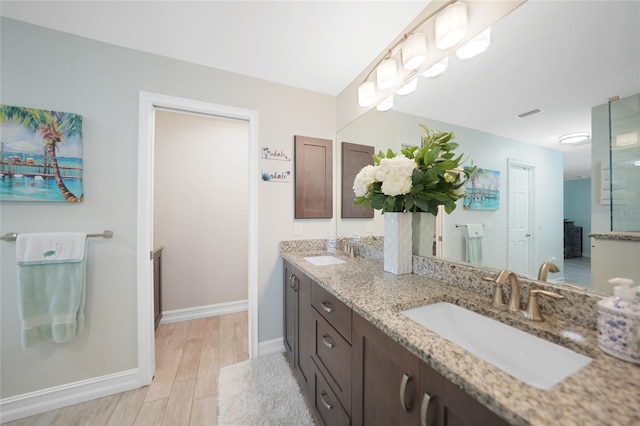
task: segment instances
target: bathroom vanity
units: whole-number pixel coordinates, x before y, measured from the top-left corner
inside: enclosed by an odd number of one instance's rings
[[[599,297],[570,289],[553,289],[569,299],[540,305],[546,322],[533,322],[491,307],[492,283],[483,282],[477,271],[465,270],[459,265],[423,267],[428,258],[414,257],[414,274],[396,275],[384,272],[377,255],[351,258],[338,253],[334,256],[345,262],[340,264],[314,265],[304,258],[329,254],[322,250],[323,239],[303,242],[281,242],[285,296],[285,345],[296,376],[320,420],[328,425],[419,424],[439,425],[476,424],[548,425],[552,424],[611,425],[640,424],[640,366],[619,360],[600,351],[597,346],[595,307],[590,306]],[[402,311],[439,302],[449,302],[592,358],[587,365],[545,390],[524,382],[403,315]],[[523,301],[535,284],[522,282]],[[575,307],[584,303],[586,310]]]

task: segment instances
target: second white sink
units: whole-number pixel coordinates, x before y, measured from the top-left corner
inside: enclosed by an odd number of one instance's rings
[[[529,385],[540,389],[547,390],[587,365],[593,359],[515,328],[450,303],[442,302],[402,311],[403,314],[416,322]]]
[[[312,264],[316,266],[321,266],[341,264],[346,263],[345,261],[334,256],[325,255],[323,256],[316,256],[304,257],[304,261],[305,260]]]

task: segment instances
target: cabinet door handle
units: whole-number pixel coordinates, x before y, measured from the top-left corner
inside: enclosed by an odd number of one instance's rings
[[[420,415],[420,425],[423,426],[427,426],[427,422],[429,405],[431,400],[431,396],[427,393],[425,392],[422,402],[421,406]]]
[[[296,277],[292,274],[290,274],[289,280],[289,284],[290,288],[294,289],[293,288],[293,279]]]
[[[407,413],[411,408],[411,403],[407,404],[406,399],[406,390],[409,382],[413,379],[411,375],[405,373],[403,376],[400,387],[400,399],[401,405],[405,413]]]
[[[331,303],[323,301],[321,304],[322,309],[328,313],[334,312],[333,311],[334,309]]]
[[[327,334],[323,334],[322,337],[322,341],[324,345],[331,349],[331,348],[335,347],[335,341]]]
[[[325,397],[329,395],[327,393],[326,391],[322,391],[320,397],[321,395],[321,401],[324,406],[327,410],[331,410],[333,407],[333,405],[332,405],[326,401]]]
[[[295,276],[293,278],[293,287],[294,292],[297,292],[298,288],[299,279]]]

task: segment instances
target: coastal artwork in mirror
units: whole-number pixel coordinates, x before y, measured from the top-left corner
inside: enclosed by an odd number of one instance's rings
[[[472,168],[467,166],[465,169],[470,175],[465,187],[466,193],[463,203],[464,209],[477,210],[497,210],[500,206],[500,171],[481,168]]]
[[[462,151],[485,169],[498,172],[496,188],[502,192],[496,210],[458,209],[450,215],[437,215],[434,235],[428,235],[428,247],[434,239],[438,245],[438,256],[453,262],[465,263],[464,231],[454,225],[472,223],[483,225],[484,251],[483,266],[491,273],[510,266],[508,221],[510,164],[524,164],[531,172],[530,227],[527,269],[517,273],[536,279],[539,265],[552,261],[560,272],[548,273],[547,282],[578,284],[587,290],[602,291],[597,285],[592,285],[592,267],[595,263],[590,234],[611,231],[612,214],[619,225],[627,224],[638,218],[622,217],[622,204],[612,212],[609,202],[600,205],[600,166],[608,166],[610,161],[608,98],[617,93],[623,100],[640,92],[637,77],[640,73],[640,65],[634,52],[640,51],[640,31],[635,18],[640,10],[640,2],[527,2],[495,25],[493,29],[494,39],[489,50],[471,61],[462,62],[452,56],[446,73],[436,78],[418,77],[418,90],[410,96],[396,97],[394,108],[384,113],[372,109],[339,131],[338,138],[352,142],[373,144],[376,151],[391,149],[397,152],[404,146],[417,145],[420,136],[415,124],[424,123],[430,128],[455,132]],[[383,235],[381,215],[376,211],[372,221],[337,220],[337,234]],[[564,258],[564,222],[566,218],[584,228],[582,257]],[[632,129],[616,129],[616,152],[610,173],[618,180],[630,172],[616,168],[630,150],[618,147],[633,137],[625,134],[638,130],[636,126]],[[617,49],[600,49],[588,66],[576,64],[566,52],[578,52],[597,35],[597,41]],[[578,146],[566,147],[558,145],[558,136],[576,130],[591,130],[591,139]],[[562,22],[568,17],[577,23],[561,42],[549,33],[549,24]],[[587,171],[579,173],[572,172],[573,157],[587,154]],[[635,184],[626,186],[626,200],[640,198],[640,188]],[[618,25],[598,31],[592,23],[603,17]],[[565,118],[544,126],[541,120],[559,112]],[[519,79],[526,64],[535,72],[525,82]],[[562,112],[550,110],[552,103],[561,101]],[[530,110],[538,113],[520,118],[519,113]],[[549,139],[546,145],[539,144],[541,137]],[[531,29],[525,36],[520,29],[526,27]]]

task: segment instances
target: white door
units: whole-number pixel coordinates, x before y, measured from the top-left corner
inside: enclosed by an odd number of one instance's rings
[[[508,209],[508,268],[514,272],[526,275],[531,277],[531,266],[532,262],[531,255],[532,250],[531,213],[533,209],[531,193],[532,179],[532,167],[514,162],[509,162]]]

